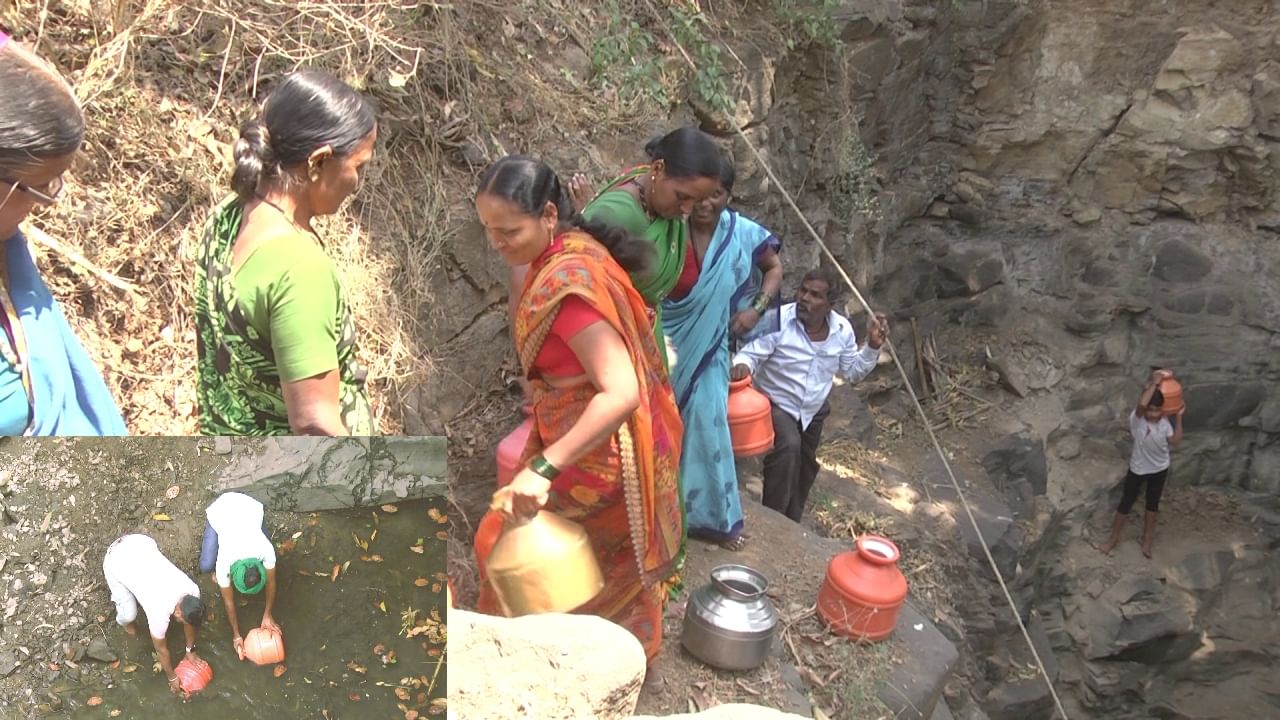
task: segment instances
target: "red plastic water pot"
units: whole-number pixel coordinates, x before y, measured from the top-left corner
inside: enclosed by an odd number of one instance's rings
[[[894,630],[902,605],[908,595],[908,583],[896,565],[900,555],[898,548],[887,538],[864,534],[855,541],[855,550],[842,553],[833,558],[829,563],[824,583],[818,594],[818,611],[833,631],[861,642],[878,642],[888,638]]]
[[[285,657],[285,651],[282,634],[273,630],[265,630],[259,627],[253,629],[245,636],[244,647],[246,657],[256,664],[261,665],[275,664],[283,661]]]
[[[523,409],[525,417],[524,421],[501,441],[497,448],[497,472],[498,488],[504,487],[514,479],[521,456],[534,426],[531,406],[525,405]]]
[[[740,457],[753,457],[764,453],[773,448],[774,436],[771,415],[771,404],[767,397],[751,386],[751,377],[747,376],[739,380],[731,381],[728,399],[727,414],[734,454]]]
[[[184,658],[174,669],[183,690],[190,693],[197,693],[204,689],[214,676],[211,666],[202,659],[194,661]]]
[[[1166,415],[1174,415],[1183,409],[1184,405],[1182,385],[1172,377],[1168,377],[1161,380],[1159,384],[1159,389],[1164,399],[1162,409]]]

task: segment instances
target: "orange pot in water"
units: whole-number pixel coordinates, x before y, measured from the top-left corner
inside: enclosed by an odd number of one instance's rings
[[[731,381],[728,399],[728,421],[734,453],[738,457],[753,457],[764,453],[773,448],[774,434],[771,417],[771,404],[768,398],[751,386],[751,377],[747,376],[739,380]]]
[[[1175,415],[1184,408],[1184,403],[1181,384],[1177,380],[1172,377],[1168,377],[1161,380],[1158,387],[1164,399],[1162,410],[1167,415]]]
[[[523,408],[525,418],[523,422],[500,442],[497,449],[497,468],[498,488],[504,487],[514,479],[520,459],[533,428],[532,407],[526,404]]]
[[[211,666],[201,658],[195,662],[184,658],[174,669],[183,690],[190,693],[197,693],[204,689],[214,676]]]
[[[894,630],[901,607],[908,593],[908,584],[896,564],[900,555],[897,547],[887,538],[864,534],[856,540],[855,550],[839,554],[830,561],[824,583],[818,594],[818,612],[834,632],[862,642],[877,642],[888,638]]]
[[[244,647],[246,657],[256,664],[261,665],[275,664],[283,661],[285,657],[285,651],[282,634],[278,632],[265,630],[259,627],[253,629],[245,636]]]

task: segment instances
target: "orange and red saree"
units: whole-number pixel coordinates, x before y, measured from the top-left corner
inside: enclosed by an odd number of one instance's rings
[[[514,323],[517,348],[527,375],[550,329],[561,302],[571,294],[581,297],[600,313],[624,341],[637,374],[642,404],[614,435],[567,469],[553,481],[547,509],[586,527],[606,582],[600,595],[574,612],[603,616],[630,630],[640,641],[651,660],[660,650],[667,583],[673,581],[682,540],[682,520],[677,476],[683,431],[678,409],[664,371],[645,304],[625,272],[599,243],[584,233],[574,231],[561,236],[561,248],[530,269]],[[564,435],[576,423],[597,390],[587,381],[569,388],[556,388],[532,376],[534,429],[522,457],[522,465]],[[499,606],[482,570],[479,611],[498,614]],[[476,547],[482,568],[490,547]],[[498,521],[491,510],[481,525]]]

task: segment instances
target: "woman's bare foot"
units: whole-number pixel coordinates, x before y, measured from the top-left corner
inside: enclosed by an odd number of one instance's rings
[[[588,203],[593,199],[594,193],[585,175],[580,173],[575,173],[570,180],[569,185],[569,194],[575,208],[579,213],[583,211]]]
[[[1148,538],[1143,540],[1142,545],[1142,553],[1147,559],[1151,559],[1153,556],[1153,539]]]
[[[1110,555],[1116,546],[1117,542],[1113,539],[1109,539],[1108,541],[1099,547],[1100,551],[1105,555]]]
[[[747,543],[747,537],[744,535],[740,535],[732,540],[730,540],[719,544],[720,547],[731,552],[738,552],[745,548]]]

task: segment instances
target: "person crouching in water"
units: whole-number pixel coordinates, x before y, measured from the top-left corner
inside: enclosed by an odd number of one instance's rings
[[[206,510],[207,521],[200,559],[201,573],[212,572],[223,599],[232,633],[234,649],[241,660],[245,660],[244,639],[241,633],[233,591],[252,596],[266,590],[265,607],[260,626],[265,630],[280,632],[272,614],[277,590],[275,549],[267,535],[262,504],[250,496],[235,492],[228,492],[217,498]]]
[[[139,606],[144,610],[153,645],[172,692],[187,698],[188,694],[182,689],[167,647],[166,638],[171,619],[181,621],[184,630],[186,658],[196,662],[196,634],[205,617],[205,607],[200,598],[198,585],[162,554],[155,540],[145,535],[131,534],[119,538],[108,549],[103,561],[103,570],[116,610],[116,621],[132,636],[138,634],[135,625]]]
[[[1163,412],[1164,399],[1158,387],[1162,379],[1173,376],[1169,370],[1155,370],[1145,386],[1136,409],[1129,415],[1129,425],[1133,440],[1133,447],[1121,499],[1109,539],[1100,549],[1105,554],[1110,554],[1119,542],[1132,507],[1145,483],[1146,497],[1143,534],[1141,545],[1144,556],[1151,559],[1158,509],[1170,465],[1170,448],[1178,446],[1183,436],[1183,417],[1185,406],[1176,413],[1172,422]]]

